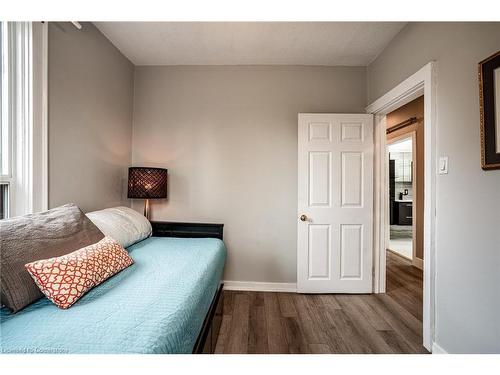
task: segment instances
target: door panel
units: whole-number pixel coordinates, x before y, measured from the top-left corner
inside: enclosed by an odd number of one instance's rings
[[[320,152],[314,151],[309,153],[309,206],[330,206],[330,193],[331,189],[330,182],[331,156],[331,152]]]
[[[342,159],[341,168],[342,188],[341,192],[342,196],[342,207],[362,207],[363,205],[362,201],[363,197],[363,152],[342,152],[341,155]]]
[[[331,225],[319,224],[314,225],[309,225],[309,244],[308,248],[309,270],[308,279],[330,279],[330,254],[331,250],[330,229]]]
[[[298,216],[305,215],[298,222],[298,291],[306,293],[372,293],[372,238],[373,216],[373,120],[372,115],[356,114],[299,114],[298,145]]]
[[[341,140],[344,142],[354,141],[355,142],[363,142],[363,124],[362,122],[352,123],[342,122],[341,125]]]
[[[329,122],[312,122],[310,123],[309,124],[309,140],[312,141],[331,141],[331,126]]]
[[[340,264],[341,266],[340,279],[362,279],[362,275],[363,267],[362,263],[363,251],[362,253],[363,245],[363,225],[353,224],[341,224]]]

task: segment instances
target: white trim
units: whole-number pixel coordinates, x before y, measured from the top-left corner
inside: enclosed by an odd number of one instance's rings
[[[432,354],[447,354],[449,353],[445,350],[435,342],[433,342],[432,347]]]
[[[375,114],[374,118],[374,208],[373,249],[374,247],[373,264],[373,291],[376,293],[385,293],[386,278],[380,276],[381,269],[385,273],[386,265],[386,257],[379,254],[379,249],[384,249],[386,246],[386,240],[389,235],[389,228],[381,224],[386,222],[386,217],[389,217],[386,194],[381,194],[379,190],[385,185],[385,179],[388,174],[388,165],[382,163],[386,156],[385,139],[386,119],[385,115],[379,115]]]
[[[291,292],[295,293],[297,290],[297,283],[275,283],[263,282],[241,281],[236,281],[224,280],[224,289],[227,290],[252,291],[273,292]]]
[[[1,90],[0,100],[2,101],[1,106],[1,135],[0,148],[2,152],[0,159],[0,183],[7,184],[8,188],[7,199],[5,203],[4,217],[10,217],[12,199],[12,169],[13,165],[12,161],[13,157],[13,128],[11,119],[12,91],[10,68],[12,58],[11,51],[10,28],[8,22],[0,22],[1,32],[1,51],[2,57],[0,62],[0,66],[2,77],[0,90]]]
[[[436,169],[435,157],[436,107],[436,62],[430,62],[414,74],[368,106],[366,111],[375,115],[375,145],[375,191],[374,250],[375,254],[374,283],[374,293],[385,293],[385,279],[386,267],[385,263],[386,231],[385,218],[387,214],[384,208],[386,204],[386,172],[385,159],[386,147],[385,124],[385,115],[424,94],[424,135],[425,139],[424,152],[424,249],[423,334],[423,345],[430,351],[434,337],[434,320],[435,292],[434,288],[435,268],[435,203]]]
[[[10,193],[10,216],[17,216],[32,212],[33,206],[33,182],[32,175],[33,167],[32,138],[33,134],[32,87],[32,71],[31,67],[32,55],[32,26],[30,22],[8,22],[10,48],[9,49],[9,73],[12,78],[10,82],[10,104],[12,131],[12,181]]]
[[[0,147],[2,151],[0,171],[0,176],[1,182],[11,183],[12,169],[12,144],[13,140],[12,135],[13,133],[10,118],[11,95],[10,72],[10,50],[9,29],[8,22],[0,22],[1,32],[1,51],[2,57],[0,63],[1,75],[2,73],[1,92],[0,98],[2,101],[0,119],[2,130],[7,132],[2,134],[2,138],[0,143]]]
[[[366,107],[366,112],[374,114],[387,114],[421,96],[424,92],[424,81],[422,80],[427,70],[432,69],[430,65],[435,63],[433,62],[429,63],[404,81]]]

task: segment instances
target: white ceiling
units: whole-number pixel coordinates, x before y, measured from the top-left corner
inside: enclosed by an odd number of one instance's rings
[[[365,66],[372,62],[398,32],[404,27],[405,23],[377,22],[94,22],[100,31],[126,56],[136,65],[320,65]]]

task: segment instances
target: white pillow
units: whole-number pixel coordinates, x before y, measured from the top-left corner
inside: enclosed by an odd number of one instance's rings
[[[152,228],[150,222],[142,215],[130,208],[121,206],[87,213],[86,215],[101,231],[104,235],[112,238],[119,243],[125,248],[152,235]]]

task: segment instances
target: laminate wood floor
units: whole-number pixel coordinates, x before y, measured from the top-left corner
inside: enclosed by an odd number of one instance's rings
[[[269,353],[428,353],[422,345],[422,272],[413,266],[405,259],[388,252],[386,294],[358,295],[311,295],[287,293],[224,291],[224,314],[215,353],[246,353],[250,354]]]

